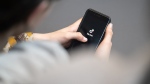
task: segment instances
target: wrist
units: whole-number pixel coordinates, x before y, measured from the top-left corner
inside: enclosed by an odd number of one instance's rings
[[[33,42],[35,40],[47,40],[46,36],[47,38],[46,34],[33,33],[33,39],[32,37]]]

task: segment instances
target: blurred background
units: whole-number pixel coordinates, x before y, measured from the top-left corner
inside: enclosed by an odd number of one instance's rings
[[[70,25],[80,18],[84,16],[85,11],[89,8],[92,8],[98,11],[110,16],[112,18],[112,22],[114,25],[114,30],[113,28],[114,33],[113,42],[113,50],[124,54],[129,54],[133,52],[142,46],[150,40],[150,33],[149,35],[150,29],[150,25],[149,27],[150,21],[150,4],[150,0],[61,0],[59,1],[54,3],[53,9],[46,19],[42,22],[38,28],[36,28],[34,32],[41,33],[45,33],[52,32]]]

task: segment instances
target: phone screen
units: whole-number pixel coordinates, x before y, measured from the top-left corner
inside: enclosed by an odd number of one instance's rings
[[[71,47],[72,49],[74,48],[89,47],[97,48],[100,43],[103,39],[103,38],[105,31],[105,30],[107,26],[110,22],[110,18],[109,17],[104,15],[104,14],[99,13],[96,11],[94,11],[90,9],[88,9],[78,29],[78,32],[82,32],[80,33],[85,36],[88,40],[86,43],[83,43],[75,40],[75,42],[74,40]]]

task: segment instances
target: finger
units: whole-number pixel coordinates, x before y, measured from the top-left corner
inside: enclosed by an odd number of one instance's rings
[[[70,31],[72,32],[76,32],[77,31],[80,24],[82,20],[82,18],[80,18],[80,19],[71,25],[70,26]]]
[[[107,28],[106,31],[105,36],[103,42],[111,42],[113,34],[112,28],[113,30],[113,25],[114,24],[110,23]]]
[[[105,38],[104,39],[97,49],[96,54],[102,59],[107,60],[109,57],[112,45],[112,42],[111,41],[113,33],[112,28],[113,25],[111,24],[109,24],[106,30]]]
[[[111,42],[113,34],[112,27],[113,29],[113,25],[114,24],[110,23],[107,28],[106,30],[105,37],[101,44],[100,44],[99,48],[102,52],[103,49],[103,54],[105,54],[105,56],[109,55],[112,45],[112,40]]]
[[[85,37],[79,32],[69,32],[69,34],[68,32],[66,36],[68,40],[72,40],[73,39],[83,42],[87,42],[88,39]]]
[[[112,46],[112,42],[102,42],[97,49],[96,54],[96,55],[102,59],[103,60],[108,60],[109,58],[109,57],[111,50]]]
[[[100,45],[97,50],[96,53],[96,55],[102,59],[102,60],[106,60],[106,62],[109,58],[111,50],[111,45],[103,44],[105,45]]]

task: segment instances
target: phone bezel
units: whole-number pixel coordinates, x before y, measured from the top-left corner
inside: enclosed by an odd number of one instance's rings
[[[84,19],[86,16],[88,12],[93,12],[96,16],[100,17],[98,16],[103,16],[103,17],[108,19],[107,25],[106,26],[102,34],[102,35],[99,40],[98,44],[97,44],[95,49],[97,49],[102,40],[104,36],[104,34],[108,25],[109,25],[110,22],[111,24],[111,18],[108,16],[93,9],[89,8],[85,13],[85,14],[79,26],[77,31],[79,31],[84,20]]]
[[[89,10],[88,8],[84,15],[84,17],[83,17],[81,22],[79,26],[77,31],[79,31],[81,27],[81,26],[83,23],[86,16],[88,12],[92,12],[97,15],[99,16],[103,16],[103,17],[108,19],[107,25],[106,26],[102,34],[102,35],[99,40],[98,44],[96,46],[95,50],[96,50],[103,39],[104,35],[105,32],[107,27],[109,24],[110,22],[111,24],[111,18],[108,16],[93,9],[89,8]],[[72,48],[74,44],[74,41],[71,45],[69,50],[72,50]]]

